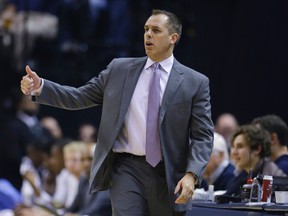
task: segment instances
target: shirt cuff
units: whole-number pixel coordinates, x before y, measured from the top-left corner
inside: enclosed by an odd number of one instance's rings
[[[44,84],[44,79],[41,78],[41,84],[39,88],[31,92],[31,95],[34,96],[39,96],[41,94]]]

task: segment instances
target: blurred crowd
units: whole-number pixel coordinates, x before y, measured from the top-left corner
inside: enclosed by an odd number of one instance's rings
[[[14,114],[1,123],[0,142],[0,210],[7,212],[3,215],[21,215],[25,216],[42,215],[112,215],[109,191],[105,191],[89,194],[89,184],[90,170],[97,138],[97,127],[89,123],[84,123],[78,126],[78,134],[74,138],[64,136],[61,126],[58,120],[51,116],[47,116],[39,118],[38,113],[39,109],[39,105],[31,101],[29,97],[19,93]]]
[[[1,98],[1,110],[0,121],[0,210],[8,215],[23,216],[44,215],[99,215],[112,216],[109,191],[105,191],[89,194],[88,184],[94,149],[97,145],[97,125],[89,123],[77,124],[78,132],[73,136],[63,133],[63,123],[53,116],[39,116],[39,105],[31,102],[30,98],[21,94],[16,82],[17,89],[11,88],[10,84],[21,77],[26,64],[41,71],[45,71],[45,77],[61,82],[72,84],[82,83],[93,75],[95,70],[101,69],[114,57],[127,56],[131,54],[142,55],[142,47],[131,46],[131,41],[142,40],[142,30],[131,23],[131,18],[138,19],[140,23],[150,13],[151,1],[107,0],[18,0],[0,0],[0,63],[1,71],[9,71],[5,76],[6,85],[1,85],[1,92],[6,92],[10,99]],[[238,196],[242,185],[246,183],[248,178],[254,178],[260,175],[288,176],[288,133],[287,124],[280,116],[274,115],[256,116],[248,124],[240,125],[236,116],[230,113],[223,113],[217,117],[215,123],[214,146],[210,161],[207,165],[200,187],[208,191],[209,185],[213,185],[215,191],[225,191],[226,194]],[[58,71],[69,71],[69,75],[61,73]],[[55,70],[54,64],[58,65],[58,70]],[[143,13],[137,13],[140,7]],[[82,73],[77,73],[80,66]]]

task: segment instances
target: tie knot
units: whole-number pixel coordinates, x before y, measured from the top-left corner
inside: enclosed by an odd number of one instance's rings
[[[157,71],[155,70],[159,69],[160,65],[158,62],[156,62],[151,65],[152,69],[152,71]]]

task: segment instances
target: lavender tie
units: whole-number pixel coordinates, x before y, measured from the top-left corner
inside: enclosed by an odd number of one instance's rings
[[[158,113],[159,115],[160,103],[160,76],[159,63],[155,63],[151,66],[152,70],[152,76],[150,81],[148,101],[147,117],[146,128],[146,161],[152,166],[154,167],[162,160],[161,151],[159,134]]]

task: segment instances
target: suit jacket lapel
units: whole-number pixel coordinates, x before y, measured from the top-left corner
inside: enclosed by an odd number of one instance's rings
[[[184,73],[179,70],[176,69],[178,68],[177,66],[181,64],[175,59],[174,61],[175,61],[173,66],[171,72],[163,97],[160,111],[159,118],[160,124],[161,124],[164,118],[166,112],[174,96],[176,91],[183,80],[183,76],[181,75]]]
[[[138,80],[144,66],[146,62],[147,58],[148,57],[144,57],[142,58],[135,60],[137,61],[132,62],[128,68],[128,72],[127,73],[123,91],[122,100],[121,104],[119,117],[118,126],[121,126],[123,122],[127,111],[133,94]]]

